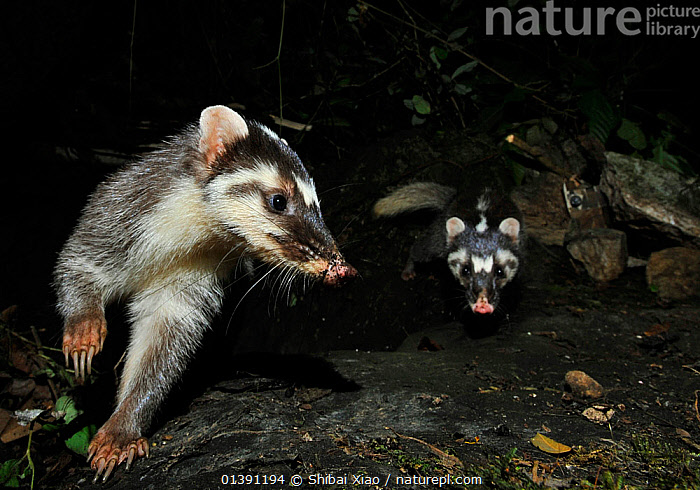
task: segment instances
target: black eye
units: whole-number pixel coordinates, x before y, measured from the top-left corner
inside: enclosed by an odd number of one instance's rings
[[[495,271],[497,277],[500,278],[504,277],[505,275],[503,268],[499,267],[497,267]]]
[[[468,276],[471,274],[471,270],[469,265],[465,265],[462,269],[462,275],[467,276]]]
[[[275,194],[270,200],[270,204],[273,209],[279,212],[285,211],[287,207],[287,200],[285,196],[279,194]]]

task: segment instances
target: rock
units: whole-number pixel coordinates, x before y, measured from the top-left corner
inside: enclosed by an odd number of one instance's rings
[[[567,243],[566,247],[573,258],[583,263],[588,273],[594,280],[604,282],[616,279],[624,270],[627,259],[627,253],[626,234],[618,230],[603,228],[582,230]]]
[[[566,373],[565,378],[566,384],[570,386],[574,395],[584,398],[600,398],[604,393],[603,387],[594,379],[584,372],[579,370],[573,370]]]
[[[562,192],[562,178],[551,172],[544,172],[531,181],[515,189],[512,194],[511,198],[523,214],[524,227],[529,237],[533,237],[545,245],[553,245],[564,246],[564,237],[568,229],[569,219]]]
[[[647,265],[646,276],[649,287],[657,291],[660,298],[664,300],[683,300],[700,294],[700,250],[681,247],[675,247],[652,253]]]
[[[611,152],[606,152],[607,161],[601,176],[600,188],[607,196],[613,213],[616,219],[627,224],[632,228],[644,230],[653,230],[677,241],[700,247],[700,210],[697,205],[700,201],[700,186],[684,182],[680,174],[664,168],[658,164]]]

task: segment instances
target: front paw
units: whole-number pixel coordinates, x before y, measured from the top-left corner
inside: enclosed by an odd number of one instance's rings
[[[84,380],[87,369],[87,374],[91,374],[91,366],[93,357],[102,350],[103,344],[107,334],[106,321],[102,312],[98,313],[86,315],[73,319],[69,319],[64,329],[63,344],[62,348],[67,366],[69,365],[69,358],[72,359],[76,377],[80,380]]]

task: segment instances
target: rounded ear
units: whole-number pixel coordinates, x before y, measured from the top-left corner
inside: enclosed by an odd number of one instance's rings
[[[201,112],[200,120],[201,138],[199,144],[199,149],[205,157],[207,166],[211,165],[219,155],[223,153],[226,145],[231,144],[246,138],[249,132],[248,127],[244,119],[237,113],[226,106],[218,105],[208,107]]]
[[[499,227],[499,231],[508,237],[514,242],[518,241],[520,229],[520,224],[518,220],[514,218],[510,217],[505,219],[500,223]]]
[[[447,240],[448,244],[452,242],[455,238],[465,230],[465,224],[459,217],[453,217],[446,220]]]

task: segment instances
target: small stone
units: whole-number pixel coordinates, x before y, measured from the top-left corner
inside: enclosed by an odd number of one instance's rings
[[[681,247],[675,247],[652,253],[648,262],[646,272],[647,283],[652,290],[656,291],[662,300],[681,300],[700,295],[700,250]]]
[[[584,398],[600,398],[604,393],[603,387],[599,383],[584,372],[578,370],[568,371],[565,377],[565,381],[571,388],[573,393],[577,396]]]

